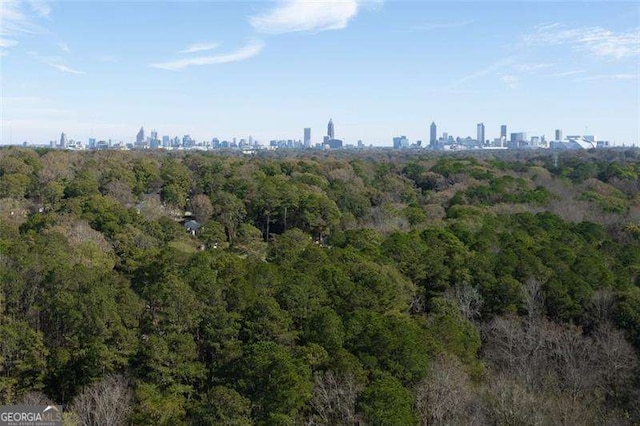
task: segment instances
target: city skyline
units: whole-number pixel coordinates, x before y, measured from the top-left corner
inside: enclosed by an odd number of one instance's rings
[[[66,133],[62,132],[58,143],[53,139],[47,144],[35,144],[52,148],[73,149],[203,149],[225,149],[229,148],[250,151],[257,149],[309,149],[334,149],[376,147],[372,144],[367,146],[361,139],[354,143],[348,143],[335,137],[335,126],[332,118],[327,124],[327,135],[323,136],[323,142],[311,143],[311,128],[303,128],[303,139],[270,139],[267,145],[249,135],[248,139],[234,137],[230,140],[214,137],[202,140],[194,139],[187,133],[180,139],[177,135],[172,138],[168,135],[161,135],[155,129],[150,132],[150,136],[145,137],[144,125],[140,128],[135,137],[135,142],[121,140],[88,138],[86,142],[67,137]],[[616,146],[597,135],[574,134],[563,137],[563,129],[554,129],[554,138],[548,138],[544,135],[532,135],[525,132],[512,132],[507,140],[507,124],[500,125],[500,137],[491,140],[487,138],[484,123],[477,123],[477,138],[456,136],[443,132],[441,137],[437,137],[437,124],[431,121],[429,144],[423,144],[422,140],[412,141],[404,135],[393,137],[391,146],[395,149],[465,150],[472,149],[577,149],[608,148]],[[26,141],[19,145],[28,146]],[[385,148],[385,144],[377,147]]]
[[[312,128],[306,127],[302,129],[303,135],[301,139],[291,135],[281,138],[268,138],[263,141],[259,141],[250,134],[225,138],[221,138],[216,135],[200,138],[191,138],[191,132],[181,132],[182,138],[177,134],[173,137],[162,132],[158,132],[155,128],[150,132],[150,136],[145,137],[144,125],[140,127],[135,137],[115,138],[110,137],[98,138],[90,136],[85,140],[72,138],[68,139],[88,146],[97,141],[110,142],[141,147],[151,141],[158,142],[159,147],[166,147],[177,146],[176,141],[187,139],[194,142],[205,143],[216,141],[232,142],[235,144],[238,139],[251,141],[250,146],[262,146],[263,142],[288,141],[298,141],[306,148],[319,146],[326,144],[328,140],[338,140],[340,145],[358,146],[367,145],[360,139],[356,141],[347,141],[339,140],[335,136],[335,127],[332,117],[327,124],[326,135],[315,141],[311,138]],[[507,133],[507,124],[501,124],[498,133],[498,137],[490,138],[491,132],[487,133],[484,123],[477,123],[476,128],[476,135],[475,139],[470,135],[458,134],[444,131],[438,134],[436,122],[432,121],[429,127],[429,134],[427,138],[412,139],[417,143],[422,144],[422,147],[432,147],[437,146],[439,142],[446,142],[450,139],[454,140],[474,140],[487,147],[502,146],[506,146],[509,141],[513,141],[514,137],[519,140],[540,139],[544,141],[561,141],[566,140],[563,129],[555,129],[549,132],[549,137],[547,133],[535,134],[523,131]],[[67,133],[63,130],[58,143],[55,137],[48,141],[27,141],[4,143],[0,145],[20,145],[29,144],[37,146],[66,146]],[[566,132],[571,137],[585,137],[594,141],[606,142],[607,146],[635,146],[639,144],[635,142],[629,144],[622,143],[618,145],[610,142],[606,135],[589,135],[579,132]],[[407,146],[412,140],[404,135],[400,136],[392,136],[392,142],[387,144],[369,145],[383,147],[391,146],[396,148],[396,143],[399,138],[404,139]]]
[[[299,138],[301,127],[314,129],[312,143],[321,142],[327,117],[339,118],[340,139],[388,147],[400,133],[410,140],[431,141],[429,124],[434,120],[442,133],[476,136],[478,123],[485,124],[487,140],[497,137],[504,122],[514,131],[551,138],[555,129],[564,129],[565,134],[597,134],[617,145],[637,143],[640,138],[639,42],[640,6],[628,3],[463,3],[369,1],[307,2],[289,0],[276,2],[191,2],[187,3],[10,1],[1,3],[0,59],[2,143],[46,143],[64,132],[71,138],[130,140],[132,129],[149,122],[164,135],[190,134],[196,139],[252,137],[261,140]]]

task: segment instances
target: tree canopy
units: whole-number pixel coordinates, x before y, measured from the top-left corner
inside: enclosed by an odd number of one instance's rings
[[[633,424],[640,422],[638,357],[640,342],[640,151],[628,150],[561,154],[557,162],[548,154],[432,155],[380,152],[348,153],[295,152],[283,157],[277,153],[248,156],[187,152],[76,152],[0,148],[0,402],[7,404],[36,400],[64,403],[77,423],[110,418],[116,424],[464,424],[473,419],[496,424],[598,423]],[[195,221],[200,227],[187,233],[186,221]]]

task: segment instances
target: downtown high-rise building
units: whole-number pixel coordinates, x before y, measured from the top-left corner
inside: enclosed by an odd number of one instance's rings
[[[505,141],[507,138],[507,125],[501,125],[500,132],[500,136],[501,140],[503,137]]]
[[[435,123],[436,122],[432,122],[430,128],[430,145],[434,146],[437,142],[437,127]]]
[[[311,128],[304,128],[304,146],[308,148],[309,147],[311,146]]]
[[[144,144],[145,138],[145,134],[144,129],[142,126],[136,136],[136,144],[139,145]]]
[[[68,139],[66,133],[62,132],[60,138],[60,147],[65,148],[68,146]]]
[[[558,141],[562,141],[563,139],[563,131],[560,129],[556,129],[555,132],[555,140]]]
[[[478,123],[477,126],[477,143],[481,145],[485,145],[485,127],[484,123]]]
[[[527,133],[525,132],[518,132],[514,133],[510,133],[510,148],[519,148],[521,144],[525,143],[527,139]]]
[[[328,124],[327,135],[330,140],[335,139],[335,130],[333,121],[330,119]]]
[[[401,136],[399,137],[394,137],[393,140],[393,145],[394,149],[404,149],[409,148],[410,144],[409,145],[409,141],[406,136]]]

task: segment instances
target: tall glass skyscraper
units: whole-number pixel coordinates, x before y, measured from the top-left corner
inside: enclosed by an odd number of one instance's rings
[[[435,123],[436,122],[432,122],[430,128],[430,143],[431,145],[435,145],[437,142],[437,127]]]
[[[334,125],[332,119],[330,119],[328,125],[327,136],[328,134],[329,139],[335,139],[335,132]]]
[[[311,128],[304,128],[304,146],[306,147],[310,147],[311,143]]]
[[[477,124],[477,140],[478,144],[483,145],[485,144],[485,128],[484,123],[481,123]]]
[[[60,143],[60,147],[65,148],[68,146],[68,140],[67,135],[63,132],[62,134],[61,132]]]
[[[143,144],[145,139],[145,136],[144,129],[142,126],[141,128],[137,134],[136,139],[136,143],[139,144]]]

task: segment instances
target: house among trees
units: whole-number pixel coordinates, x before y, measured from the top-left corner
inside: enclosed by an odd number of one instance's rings
[[[188,233],[195,236],[198,231],[202,228],[201,224],[195,220],[190,220],[186,222],[185,221],[184,226],[185,228]]]

